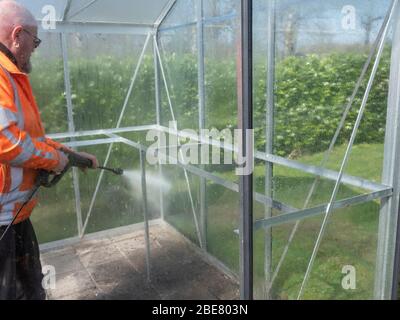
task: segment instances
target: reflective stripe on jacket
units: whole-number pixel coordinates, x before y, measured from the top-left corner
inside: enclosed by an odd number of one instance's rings
[[[38,108],[34,98],[28,76],[20,71],[9,59],[4,53],[0,52],[0,225],[6,225],[10,223],[20,207],[26,201],[34,186],[38,168],[50,171],[56,168],[59,162],[59,156],[56,149],[60,149],[62,145],[45,137],[45,135]],[[15,223],[26,220],[31,214],[37,202],[36,197],[26,205],[19,215]]]

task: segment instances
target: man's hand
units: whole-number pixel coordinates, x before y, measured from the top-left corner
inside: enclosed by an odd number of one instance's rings
[[[57,151],[59,156],[59,163],[57,167],[53,170],[55,174],[62,174],[60,173],[64,170],[67,165],[69,161],[67,157],[63,152],[59,151]]]
[[[85,152],[76,152],[76,154],[80,155],[80,156],[91,160],[93,165],[91,169],[97,169],[99,165],[98,161],[96,157],[96,156],[93,155]]]

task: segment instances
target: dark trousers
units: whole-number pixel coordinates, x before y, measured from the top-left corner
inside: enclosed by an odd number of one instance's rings
[[[15,300],[19,299],[28,300],[42,300],[46,298],[46,293],[42,286],[42,281],[43,277],[40,259],[40,252],[36,236],[32,225],[29,219],[10,227],[6,235],[0,243],[0,300]],[[0,227],[0,237],[6,228],[7,227]]]

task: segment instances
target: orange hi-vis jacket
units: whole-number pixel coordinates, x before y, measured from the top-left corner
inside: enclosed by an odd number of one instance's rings
[[[39,168],[50,172],[59,165],[59,154],[57,149],[61,149],[62,145],[50,139],[46,138],[38,109],[27,74],[20,72],[18,68],[4,53],[0,51],[0,226],[10,224],[17,212],[32,193]],[[29,218],[37,202],[37,198],[33,198],[23,209],[14,223],[16,224]]]

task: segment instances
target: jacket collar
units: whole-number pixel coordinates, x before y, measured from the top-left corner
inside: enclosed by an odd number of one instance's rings
[[[22,74],[22,72],[18,69],[17,64],[16,58],[6,46],[0,42],[0,64],[11,73],[15,73]]]

